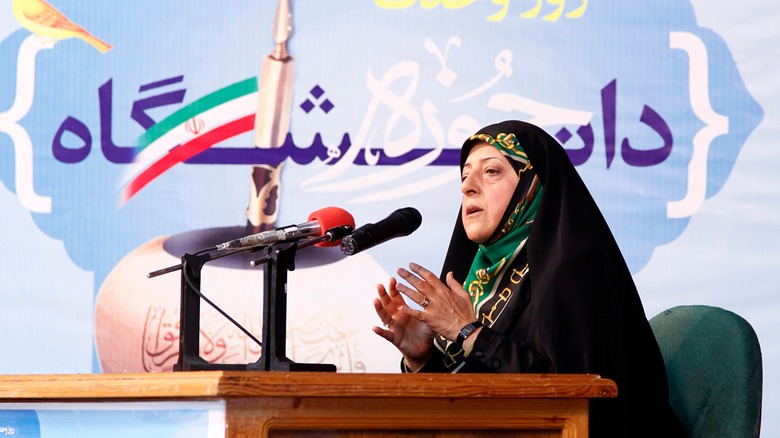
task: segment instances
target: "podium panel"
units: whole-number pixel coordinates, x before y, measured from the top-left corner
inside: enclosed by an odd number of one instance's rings
[[[355,374],[210,371],[176,373],[0,376],[0,413],[21,403],[32,407],[55,404],[59,410],[95,405],[97,409],[109,409],[112,404],[206,402],[225,407],[209,413],[211,420],[203,437],[386,437],[397,436],[420,437],[475,437],[487,435],[501,437],[587,437],[589,399],[617,396],[615,382],[592,375],[466,374]],[[134,424],[119,424],[124,431],[133,430]]]

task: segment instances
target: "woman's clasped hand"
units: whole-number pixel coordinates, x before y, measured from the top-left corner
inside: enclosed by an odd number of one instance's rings
[[[476,320],[470,298],[463,286],[456,281],[451,272],[446,275],[447,284],[443,283],[437,276],[427,269],[415,263],[410,263],[409,269],[399,268],[397,274],[408,283],[410,287],[391,278],[387,289],[382,285],[377,286],[379,297],[374,300],[374,307],[385,328],[374,327],[373,331],[391,342],[401,351],[409,368],[413,370],[419,369],[429,359],[434,333],[454,342],[461,328]],[[418,304],[419,308],[411,308],[401,295]]]

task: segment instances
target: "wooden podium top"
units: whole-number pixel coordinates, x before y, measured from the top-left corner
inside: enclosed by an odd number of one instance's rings
[[[212,398],[255,397],[339,397],[384,398],[398,397],[433,398],[449,397],[470,398],[506,397],[511,398],[600,398],[617,396],[617,388],[614,382],[596,375],[482,374],[362,374],[303,372],[201,371],[136,374],[0,375],[0,401],[55,399],[75,401],[81,399],[138,399],[203,397]]]
[[[485,374],[356,374],[320,372],[202,371],[139,374],[0,375],[0,418],[3,407],[18,404],[46,407],[52,405],[61,410],[71,409],[102,412],[109,405],[131,404],[133,409],[160,409],[159,404],[216,402],[222,407],[218,414],[209,411],[206,429],[229,438],[259,437],[263,438],[322,437],[355,438],[395,436],[461,438],[486,435],[506,437],[561,438],[588,437],[589,405],[592,398],[616,397],[616,383],[595,375]],[[72,427],[70,423],[59,425],[59,416],[44,416],[47,430]],[[125,432],[137,426],[137,421],[130,419],[117,426]],[[98,413],[73,417],[98,419]],[[84,430],[101,426],[82,424]]]

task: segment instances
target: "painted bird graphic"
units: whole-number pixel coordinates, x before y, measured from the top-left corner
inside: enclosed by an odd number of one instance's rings
[[[49,38],[55,41],[75,37],[83,39],[104,54],[113,47],[91,34],[83,28],[71,21],[58,10],[43,0],[13,0],[13,12],[16,19],[26,28],[41,38]]]

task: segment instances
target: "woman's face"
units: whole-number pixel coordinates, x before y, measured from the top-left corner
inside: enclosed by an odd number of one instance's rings
[[[477,243],[484,243],[494,232],[498,226],[519,181],[519,177],[506,157],[493,146],[486,143],[478,143],[471,150],[464,165],[462,173],[462,219],[468,238]]]

